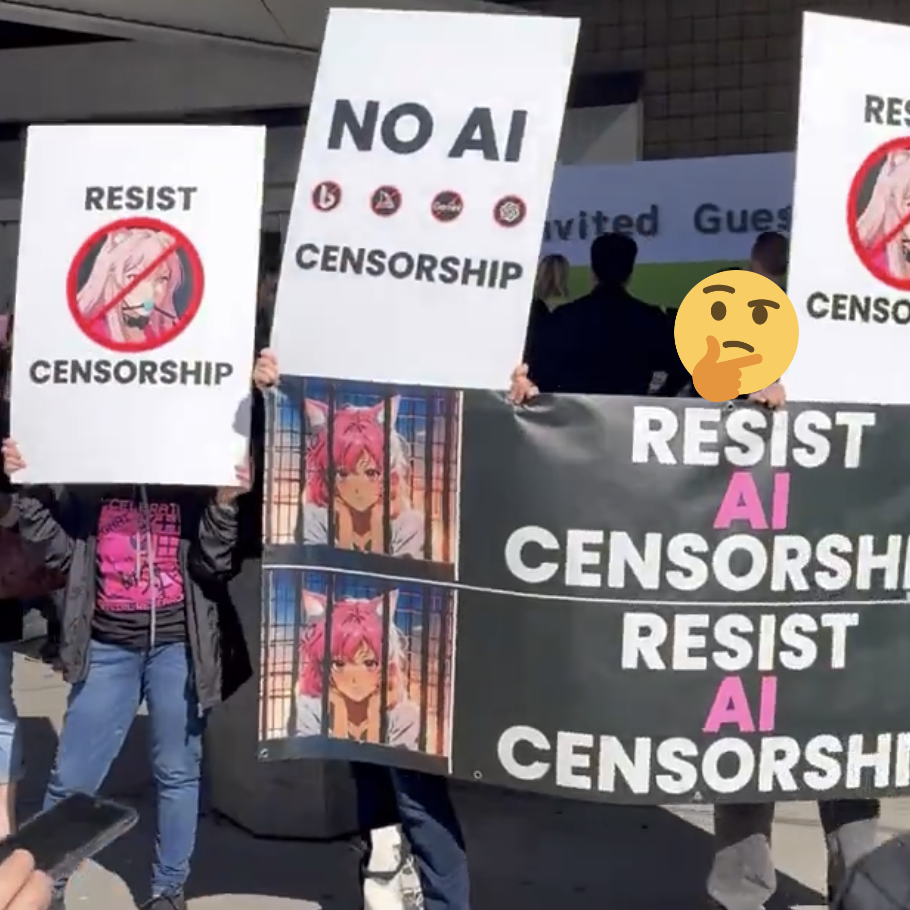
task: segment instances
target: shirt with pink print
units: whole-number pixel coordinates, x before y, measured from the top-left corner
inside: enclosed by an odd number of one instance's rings
[[[155,643],[164,643],[185,640],[184,581],[179,558],[182,525],[180,504],[170,500],[137,501],[123,498],[111,498],[102,503],[99,519],[96,552],[96,610],[93,628],[96,638],[111,643],[142,646],[149,640],[151,610],[155,613]]]

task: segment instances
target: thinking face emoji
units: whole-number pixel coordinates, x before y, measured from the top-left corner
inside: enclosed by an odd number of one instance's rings
[[[778,380],[791,364],[798,345],[799,329],[797,314],[789,298],[776,283],[756,273],[744,270],[729,270],[712,275],[697,284],[686,296],[679,308],[675,324],[676,349],[683,364],[692,375],[696,391],[705,399],[718,402],[761,390]]]

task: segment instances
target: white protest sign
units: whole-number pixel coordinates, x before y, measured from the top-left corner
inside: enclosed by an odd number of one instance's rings
[[[788,292],[800,317],[800,339],[796,356],[784,380],[792,400],[869,403],[910,403],[910,211],[910,99],[905,60],[910,51],[910,27],[809,13],[804,16],[801,84],[794,203],[794,222]]]
[[[283,373],[440,386],[501,387],[520,358],[577,37],[579,21],[528,16],[334,9],[330,12],[307,128],[277,296],[273,343]]]
[[[15,480],[28,483],[123,483],[229,485],[245,454],[249,432],[249,395],[254,333],[265,140],[263,127],[129,125],[125,126],[36,126],[28,134],[16,293],[12,375],[11,432],[28,466]]]

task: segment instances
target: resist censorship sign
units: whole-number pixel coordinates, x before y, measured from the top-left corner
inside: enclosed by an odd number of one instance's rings
[[[804,16],[801,85],[794,202],[795,218],[788,292],[800,318],[800,346],[785,381],[793,400],[886,403],[910,403],[910,369],[906,355],[910,331],[910,203],[910,93],[901,61],[910,49],[910,27],[809,13]],[[844,365],[838,372],[825,368],[832,362]],[[845,70],[845,58],[856,64]]]
[[[249,430],[248,392],[255,316],[264,139],[261,128],[173,126],[48,126],[29,129],[16,293],[16,334],[13,358],[12,432],[29,467],[21,473],[22,482],[231,484],[244,453]]]
[[[520,789],[612,802],[757,801],[843,797],[910,792],[910,675],[905,654],[910,633],[910,477],[896,454],[910,445],[910,407],[794,406],[774,414],[745,405],[732,410],[677,400],[543,396],[519,413],[494,393],[468,392],[449,401],[440,390],[327,387],[313,379],[301,394],[305,433],[314,439],[301,512],[274,504],[267,509],[263,613],[266,749],[271,756],[322,755],[436,770]],[[363,502],[367,480],[333,473],[320,439],[354,420],[386,427],[396,494],[384,511],[381,479],[374,493],[374,532],[346,526],[346,501]],[[424,468],[419,444],[410,464],[397,454],[426,397],[432,400],[434,468]],[[299,409],[291,403],[270,440],[273,455],[287,456],[296,441],[283,427]],[[268,477],[291,500],[291,467],[286,475]],[[424,474],[433,479],[433,497],[419,495]],[[446,509],[448,497],[458,497],[460,510]]]
[[[520,358],[578,31],[578,21],[525,16],[333,9],[330,13],[306,133],[278,290],[274,339],[282,369],[292,374],[482,388],[499,386]]]

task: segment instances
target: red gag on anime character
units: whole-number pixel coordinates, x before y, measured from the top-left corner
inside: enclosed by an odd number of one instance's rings
[[[201,258],[189,238],[171,225],[152,218],[128,218],[110,224],[92,234],[74,255],[67,279],[67,298],[73,319],[86,336],[106,349],[121,352],[138,352],[154,350],[174,340],[189,326],[199,310],[203,294],[204,276]]]

